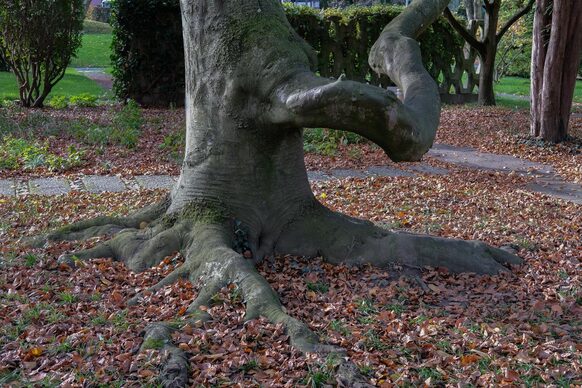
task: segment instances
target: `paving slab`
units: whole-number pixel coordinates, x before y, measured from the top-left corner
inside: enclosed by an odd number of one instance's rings
[[[360,170],[348,169],[335,169],[330,171],[330,173],[332,177],[337,179],[354,178],[364,178],[368,177],[368,173],[367,175],[365,171]]]
[[[136,176],[134,177],[140,187],[146,189],[170,189],[174,186],[175,182],[174,178],[172,176],[164,175],[143,175],[141,176]]]
[[[414,171],[421,173],[432,175],[445,175],[449,174],[449,170],[448,169],[432,166],[428,164],[421,164],[417,165],[409,166],[408,168]]]
[[[530,183],[526,186],[527,190],[544,194],[569,201],[578,204],[582,204],[582,185],[574,183],[566,182],[558,178],[549,178],[545,179],[538,179],[537,181]]]
[[[326,173],[321,171],[307,171],[308,179],[311,181],[327,181],[333,179],[333,177]]]
[[[415,176],[415,174],[407,171],[392,167],[384,166],[372,166],[366,170],[368,174],[373,176],[392,177],[411,177]]]
[[[0,179],[0,195],[12,196],[15,195],[15,184],[14,180],[10,179]]]
[[[126,187],[122,180],[117,176],[103,176],[94,175],[90,176],[86,176],[81,179],[87,191],[92,193],[113,192],[121,192],[126,190]]]
[[[66,179],[60,178],[37,178],[29,181],[29,189],[31,194],[50,195],[57,195],[68,194],[71,190],[70,184]]]
[[[532,162],[508,155],[502,155],[480,152],[474,149],[465,147],[458,147],[442,144],[435,144],[428,154],[429,155],[443,161],[472,168],[508,172],[514,172],[522,174],[544,175],[553,174],[554,171],[552,167],[539,163]]]

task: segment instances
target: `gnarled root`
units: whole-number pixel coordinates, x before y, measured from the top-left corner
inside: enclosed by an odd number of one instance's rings
[[[396,264],[400,264],[420,268],[427,266],[434,267],[444,267],[455,273],[472,272],[479,274],[494,274],[507,270],[506,265],[520,264],[523,260],[506,250],[490,246],[482,242],[443,238],[404,232],[392,232],[376,226],[370,222],[356,219],[334,212],[320,205],[316,205],[310,212],[289,225],[275,248],[277,253],[294,254],[308,256],[322,256],[326,261],[336,264],[342,263],[352,265],[370,264],[380,267]]]
[[[167,216],[153,222],[145,229],[124,229],[113,238],[90,249],[64,255],[59,258],[61,262],[74,266],[75,261],[101,257],[112,257],[127,263],[131,269],[139,271],[155,265],[168,255],[179,250],[185,258],[185,262],[147,291],[154,292],[180,279],[187,278],[200,287],[197,297],[192,302],[186,312],[187,320],[183,323],[194,325],[200,320],[205,321],[212,319],[203,306],[211,305],[213,296],[226,285],[235,284],[241,292],[246,306],[245,319],[250,320],[262,316],[274,323],[280,323],[286,329],[292,345],[302,352],[317,353],[323,358],[333,354],[337,360],[336,378],[340,386],[370,386],[354,364],[348,360],[344,349],[320,343],[318,337],[302,322],[288,315],[280,302],[277,294],[255,267],[253,260],[249,260],[232,248],[235,244],[232,223],[227,219],[209,222],[203,219],[184,219],[178,216],[168,223]],[[159,379],[162,385],[168,387],[180,387],[188,385],[189,368],[188,355],[172,343],[172,332],[180,329],[169,323],[159,322],[145,328],[142,350],[154,344],[165,353],[166,357]],[[142,294],[138,294],[127,303],[136,304],[142,300]],[[76,224],[72,233],[84,236],[84,231]],[[92,228],[93,224],[89,222],[85,226]]]
[[[83,240],[98,236],[111,236],[116,234],[125,229],[139,229],[145,227],[151,222],[161,217],[166,211],[170,204],[170,198],[168,195],[163,201],[144,208],[127,217],[115,217],[105,216],[77,222],[58,229],[47,234],[24,240],[24,242],[30,246],[39,248],[44,246],[48,241],[68,241]]]

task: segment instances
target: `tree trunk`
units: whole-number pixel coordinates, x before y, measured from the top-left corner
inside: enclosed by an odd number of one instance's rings
[[[532,103],[531,112],[532,117],[531,128],[531,135],[548,141],[557,143],[567,139],[569,122],[576,78],[582,50],[582,2],[575,0],[560,1],[538,0],[534,23],[532,55],[531,96]]]
[[[182,277],[203,283],[199,294],[187,310],[195,319],[203,319],[207,314],[201,309],[221,287],[232,283],[239,287],[245,299],[247,319],[261,315],[286,327],[292,344],[303,351],[326,353],[342,351],[322,344],[307,326],[286,314],[275,293],[254,267],[255,262],[275,253],[323,257],[331,263],[356,265],[370,263],[381,266],[403,263],[414,267],[433,266],[446,267],[455,272],[495,273],[505,270],[504,264],[520,262],[516,256],[479,242],[437,238],[425,235],[391,232],[362,221],[333,212],[319,203],[311,192],[303,159],[302,127],[320,127],[353,131],[379,144],[393,160],[419,160],[432,144],[439,121],[440,105],[437,85],[423,67],[419,45],[414,39],[442,13],[449,0],[416,1],[386,27],[371,51],[369,61],[372,68],[391,77],[404,92],[403,102],[386,89],[341,79],[334,81],[316,76],[309,70],[316,63],[313,51],[294,31],[287,21],[278,0],[182,0],[186,74],[186,96],[187,128],[185,157],[180,177],[169,198],[164,202],[124,219],[105,217],[72,225],[45,236],[50,240],[77,239],[103,234],[113,234],[114,238],[94,248],[61,256],[61,263],[74,266],[75,260],[110,256],[123,261],[133,270],[145,270],[176,250],[181,250],[186,262],[152,289],[156,290]],[[171,344],[170,327],[157,325],[146,330],[146,337],[165,340],[170,357],[163,374],[165,385],[187,385],[187,357]],[[363,386],[352,364],[343,362],[337,373],[343,386]]]
[[[479,56],[481,63],[479,76],[478,105],[491,106],[496,105],[494,89],[495,60],[497,49],[495,41],[491,42],[488,42],[484,53]]]

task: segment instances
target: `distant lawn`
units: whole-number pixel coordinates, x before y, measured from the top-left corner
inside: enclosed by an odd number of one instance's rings
[[[111,67],[111,59],[110,61],[112,34],[84,34],[82,40],[82,44],[77,54],[77,58],[73,59],[70,66],[73,67]]]
[[[78,73],[78,72],[73,69],[67,69],[65,76],[53,89],[48,98],[55,95],[61,95],[69,97],[86,93],[100,97],[103,96],[110,97],[110,92],[106,91],[95,82]],[[8,99],[13,100],[18,100],[18,88],[15,76],[11,73],[5,72],[0,72],[0,100]]]
[[[87,34],[111,34],[112,32],[112,28],[109,24],[101,22],[85,19],[84,21],[83,28],[83,32]]]
[[[494,85],[495,93],[502,93],[520,95],[526,96],[530,94],[530,79],[525,78],[513,77],[504,77],[499,82]],[[574,101],[578,103],[582,103],[582,81],[577,81],[574,96]]]

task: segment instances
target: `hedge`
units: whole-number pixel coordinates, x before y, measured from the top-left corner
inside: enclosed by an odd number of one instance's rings
[[[114,89],[117,96],[123,99],[131,98],[146,106],[183,105],[184,93],[184,64],[181,20],[178,0],[116,0],[113,12],[114,42],[113,62],[114,66]],[[402,7],[381,5],[377,6],[319,10],[307,7],[285,4],[285,10],[289,21],[293,27],[318,53],[318,72],[324,77],[338,77],[343,73],[349,79],[385,86],[389,86],[389,80],[383,77],[379,78],[368,66],[368,52],[384,27],[401,12]],[[420,42],[424,63],[430,73],[438,82],[442,94],[455,94],[472,93],[477,81],[473,65],[474,58],[465,58],[462,39],[456,34],[444,19],[440,19],[422,34]],[[468,74],[465,78],[466,86],[461,81],[464,73]]]
[[[7,63],[6,63],[2,57],[1,55],[0,58],[0,72],[4,72],[9,71],[9,67]]]

